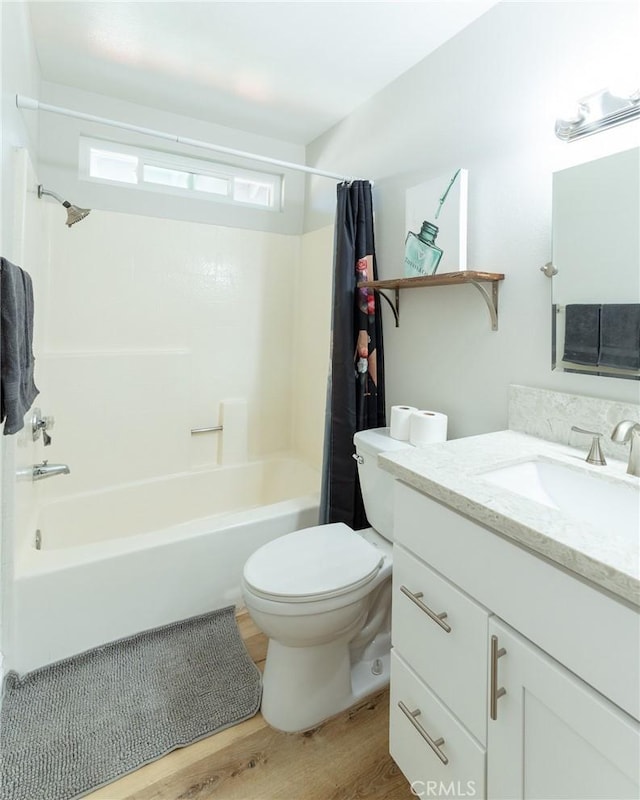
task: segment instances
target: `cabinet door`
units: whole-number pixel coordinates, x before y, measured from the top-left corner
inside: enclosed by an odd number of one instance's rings
[[[640,797],[640,725],[594,690],[496,618],[491,618],[489,626],[490,636],[497,637],[496,652],[507,651],[490,665],[489,674],[490,712],[492,694],[503,687],[505,692],[496,702],[496,719],[489,719],[488,734],[487,794],[494,800],[566,800],[620,800]]]

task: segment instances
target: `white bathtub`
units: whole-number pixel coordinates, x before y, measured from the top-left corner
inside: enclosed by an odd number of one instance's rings
[[[300,461],[282,458],[131,484],[106,491],[81,494],[43,506],[39,518],[43,549],[27,546],[20,555],[17,566],[11,667],[21,673],[128,635],[241,601],[240,581],[243,563],[256,548],[280,535],[317,524],[319,474]]]

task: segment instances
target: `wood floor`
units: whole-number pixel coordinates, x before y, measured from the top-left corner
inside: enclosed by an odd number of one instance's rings
[[[270,728],[259,714],[247,721],[194,744],[176,751],[87,796],[86,800],[245,800],[409,800],[416,797],[388,753],[388,689],[368,698],[357,706],[302,734],[286,734]],[[246,611],[238,614],[238,625],[252,659],[262,669],[266,653],[266,639],[253,624]]]

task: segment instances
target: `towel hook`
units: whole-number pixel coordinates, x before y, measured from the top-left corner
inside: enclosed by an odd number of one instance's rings
[[[558,274],[558,270],[553,264],[552,262],[547,262],[545,265],[540,267],[540,271],[544,273],[547,277],[551,278],[557,274]]]

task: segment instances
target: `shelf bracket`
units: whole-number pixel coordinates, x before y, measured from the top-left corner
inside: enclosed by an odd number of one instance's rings
[[[491,294],[478,282],[474,280],[468,282],[475,287],[480,293],[488,307],[491,320],[491,331],[498,331],[498,283],[494,281],[492,284],[492,289]]]
[[[390,308],[393,313],[395,321],[395,327],[399,327],[399,290],[397,287],[395,290],[395,305],[386,293],[379,289],[372,287],[375,292],[386,301]]]
[[[427,276],[419,276],[386,280],[366,281],[357,284],[358,289],[371,289],[384,299],[391,309],[395,320],[395,326],[399,328],[400,300],[400,290],[405,289],[423,287],[459,285],[469,283],[478,290],[485,302],[490,313],[491,325],[491,330],[498,331],[498,297],[499,293],[498,284],[505,276],[501,273],[494,273],[468,270],[461,270],[456,272]],[[389,294],[382,290],[393,290],[395,294],[394,300]],[[491,283],[491,291],[484,287],[485,283]]]

